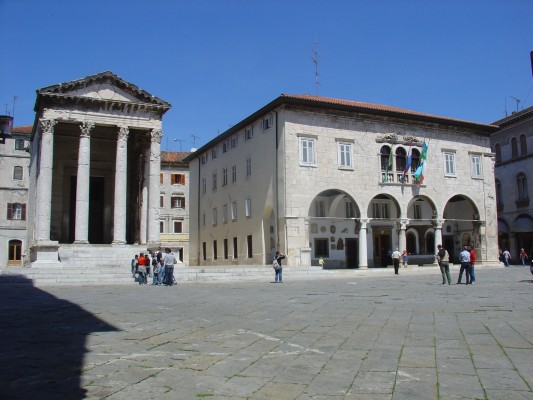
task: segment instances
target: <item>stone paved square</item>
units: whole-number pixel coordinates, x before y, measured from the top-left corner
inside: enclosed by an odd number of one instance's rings
[[[293,281],[287,272],[283,285],[269,282],[181,283],[173,287],[141,286],[35,287],[25,284],[0,283],[1,334],[0,359],[0,398],[5,399],[281,399],[286,400],[326,399],[533,399],[533,279],[528,268],[478,267],[476,285],[442,285],[438,268],[425,267],[404,270],[396,277],[391,270],[351,271],[334,279]]]

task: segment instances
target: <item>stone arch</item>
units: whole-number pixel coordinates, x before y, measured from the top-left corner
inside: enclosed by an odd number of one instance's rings
[[[418,231],[412,228],[406,230],[406,244],[407,250],[409,254],[418,254],[420,253],[419,248],[419,238]]]
[[[475,203],[467,196],[460,194],[456,194],[448,199],[445,205],[443,213],[443,227],[450,227],[450,234],[447,238],[443,238],[443,241],[453,247],[451,250],[447,248],[448,251],[456,256],[461,252],[461,246],[466,233],[469,235],[471,243],[478,255],[481,255],[481,242],[480,229],[481,223],[479,210]]]

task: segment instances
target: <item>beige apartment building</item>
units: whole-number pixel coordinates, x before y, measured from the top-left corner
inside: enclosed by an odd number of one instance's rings
[[[481,263],[498,260],[496,201],[494,177],[494,156],[490,146],[490,135],[497,130],[496,126],[432,115],[381,105],[306,95],[281,95],[205,145],[184,160],[190,164],[190,264],[202,266],[231,265],[269,265],[276,250],[286,253],[288,266],[316,266],[321,258],[327,268],[361,268],[385,266],[390,263],[390,253],[396,248],[410,252],[409,264],[433,263],[437,244],[442,243],[455,259],[465,243],[473,245]]]
[[[13,127],[10,137],[0,138],[0,185],[0,204],[2,208],[0,215],[0,266],[21,266],[24,253],[27,247],[26,236],[29,171],[29,164],[30,156],[27,150],[29,145],[29,139],[32,127],[28,126]]]
[[[533,204],[530,200],[533,196],[533,189],[531,183],[533,176],[533,106],[512,114],[507,117],[492,123],[499,126],[499,130],[491,136],[491,142],[496,158],[495,172],[496,178],[496,192],[498,216],[498,236],[500,249],[510,251],[514,263],[518,263],[520,250],[524,248],[530,258],[532,257],[533,249]]]

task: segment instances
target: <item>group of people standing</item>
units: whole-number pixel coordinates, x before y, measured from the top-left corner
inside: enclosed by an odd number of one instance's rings
[[[164,255],[159,250],[154,253],[151,259],[149,253],[144,253],[142,252],[134,257],[131,262],[131,270],[132,276],[140,285],[144,284],[148,284],[148,277],[152,276],[152,285],[158,285],[171,286],[176,283],[173,272],[174,272],[174,266],[177,262],[177,260],[170,248],[166,248]]]

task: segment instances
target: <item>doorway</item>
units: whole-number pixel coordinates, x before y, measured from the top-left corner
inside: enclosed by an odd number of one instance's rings
[[[346,238],[345,241],[346,266],[346,268],[357,268],[358,266],[358,240],[354,238]]]
[[[374,267],[378,267],[385,268],[389,265],[392,265],[392,261],[391,257],[392,251],[392,246],[391,229],[380,229],[379,233],[375,233],[373,236]]]
[[[8,266],[16,266],[16,265],[20,266],[22,263],[22,241],[20,240],[10,240],[8,246],[9,247],[8,252]]]

